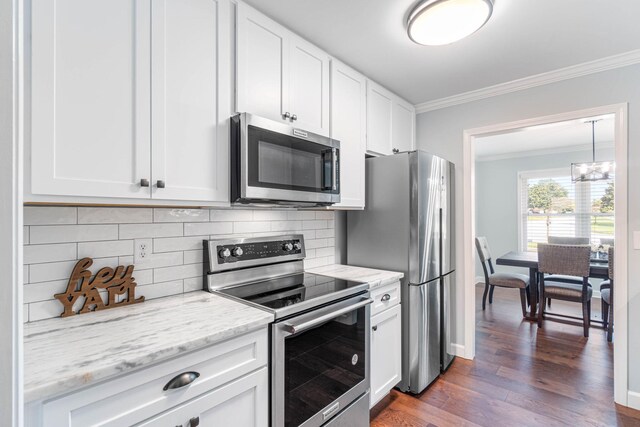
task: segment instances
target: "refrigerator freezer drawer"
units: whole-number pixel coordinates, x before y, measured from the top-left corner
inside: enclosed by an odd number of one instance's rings
[[[415,394],[422,392],[427,386],[437,378],[440,373],[440,278],[421,285],[409,285],[409,300],[403,302],[403,306],[409,310],[408,321],[408,336],[403,350],[408,352],[409,367],[408,372],[408,391]]]

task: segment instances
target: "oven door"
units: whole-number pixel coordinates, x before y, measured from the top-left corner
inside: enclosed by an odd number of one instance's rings
[[[276,323],[272,324],[271,397],[273,427],[320,426],[327,422],[369,390],[369,345],[370,305],[372,301],[367,294],[361,295]]]
[[[240,175],[235,177],[241,179],[238,201],[267,201],[288,203],[329,204],[340,202],[339,164],[340,155],[339,142],[334,140],[267,119],[244,113],[239,116],[240,156]]]

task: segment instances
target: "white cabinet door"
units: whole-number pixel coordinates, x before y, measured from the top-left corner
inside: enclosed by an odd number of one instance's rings
[[[191,420],[198,421],[200,426],[266,427],[269,425],[268,405],[269,398],[268,391],[268,371],[266,367],[194,399],[184,404],[137,425],[149,427],[154,426],[162,427],[171,426],[189,426]]]
[[[393,103],[392,112],[392,149],[396,149],[401,152],[410,151],[414,149],[415,118],[415,110],[413,106],[400,98],[396,97]]]
[[[149,187],[140,186],[141,179],[150,179],[150,0],[96,0],[89,2],[82,0],[33,0],[31,10],[31,132],[30,141],[31,163],[31,194],[138,198],[149,197]]]
[[[392,153],[392,118],[394,98],[393,94],[374,82],[367,80],[367,151],[376,154],[387,155]]]
[[[292,36],[290,41],[289,62],[290,89],[289,94],[289,107],[294,126],[316,133],[329,136],[329,81],[330,59],[326,53],[298,37]]]
[[[228,180],[228,109],[224,117],[218,111],[225,104],[219,101],[217,59],[220,55],[219,44],[219,8],[223,5],[215,0],[187,0],[178,2],[167,0],[154,0],[152,4],[152,57],[151,61],[152,87],[152,195],[153,199],[188,200],[224,202],[229,199]]]
[[[366,78],[340,62],[332,59],[331,70],[331,137],[340,141],[340,182],[341,202],[333,206],[341,208],[365,208],[365,162],[366,140]]]
[[[239,2],[237,10],[237,108],[237,112],[247,112],[275,120],[290,122],[282,117],[288,109],[289,95],[288,91],[289,79],[288,70],[289,34],[284,28],[245,4]]]
[[[372,407],[384,397],[401,380],[401,304],[398,305],[372,317],[371,322],[372,329],[371,334],[371,392],[370,407]]]

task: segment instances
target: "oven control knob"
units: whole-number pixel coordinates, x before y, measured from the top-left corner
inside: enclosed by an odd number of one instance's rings
[[[227,248],[224,248],[219,251],[219,256],[222,258],[227,258],[231,255],[231,251]]]
[[[289,251],[293,250],[293,244],[291,243],[285,243],[283,246],[283,250],[285,251]]]
[[[241,247],[237,247],[233,249],[232,254],[233,256],[238,257],[242,255],[243,255],[243,249]]]
[[[295,242],[293,245],[293,249],[297,250],[301,250],[302,246],[300,242]]]

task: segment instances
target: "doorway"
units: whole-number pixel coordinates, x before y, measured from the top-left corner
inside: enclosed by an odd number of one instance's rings
[[[476,253],[474,245],[477,218],[476,203],[476,152],[479,141],[483,138],[494,137],[535,127],[549,128],[560,127],[560,123],[604,116],[610,117],[613,130],[614,142],[611,148],[616,166],[615,173],[616,185],[609,191],[614,193],[615,211],[611,219],[616,225],[613,235],[616,243],[616,290],[614,297],[616,328],[614,362],[614,398],[617,403],[627,405],[627,252],[627,104],[620,104],[589,109],[466,130],[464,134],[463,155],[464,160],[463,169],[464,252],[465,280],[465,356],[472,359],[475,354],[475,344],[476,326],[475,322],[476,302]],[[518,247],[525,249],[531,244],[536,245],[536,233],[529,233],[528,229],[533,229],[539,219],[525,218],[522,210],[518,219],[516,217]],[[519,177],[527,186],[534,183],[537,178],[524,175]],[[604,229],[602,224],[598,224],[589,233],[602,234]],[[574,221],[573,227],[579,226],[586,230],[587,221]],[[554,229],[557,225],[545,222],[543,228]],[[566,213],[570,210],[570,206],[565,206]],[[590,200],[591,195],[580,200]],[[575,333],[580,334],[580,328]],[[603,219],[598,217],[596,222]],[[524,200],[521,193],[520,200]]]

